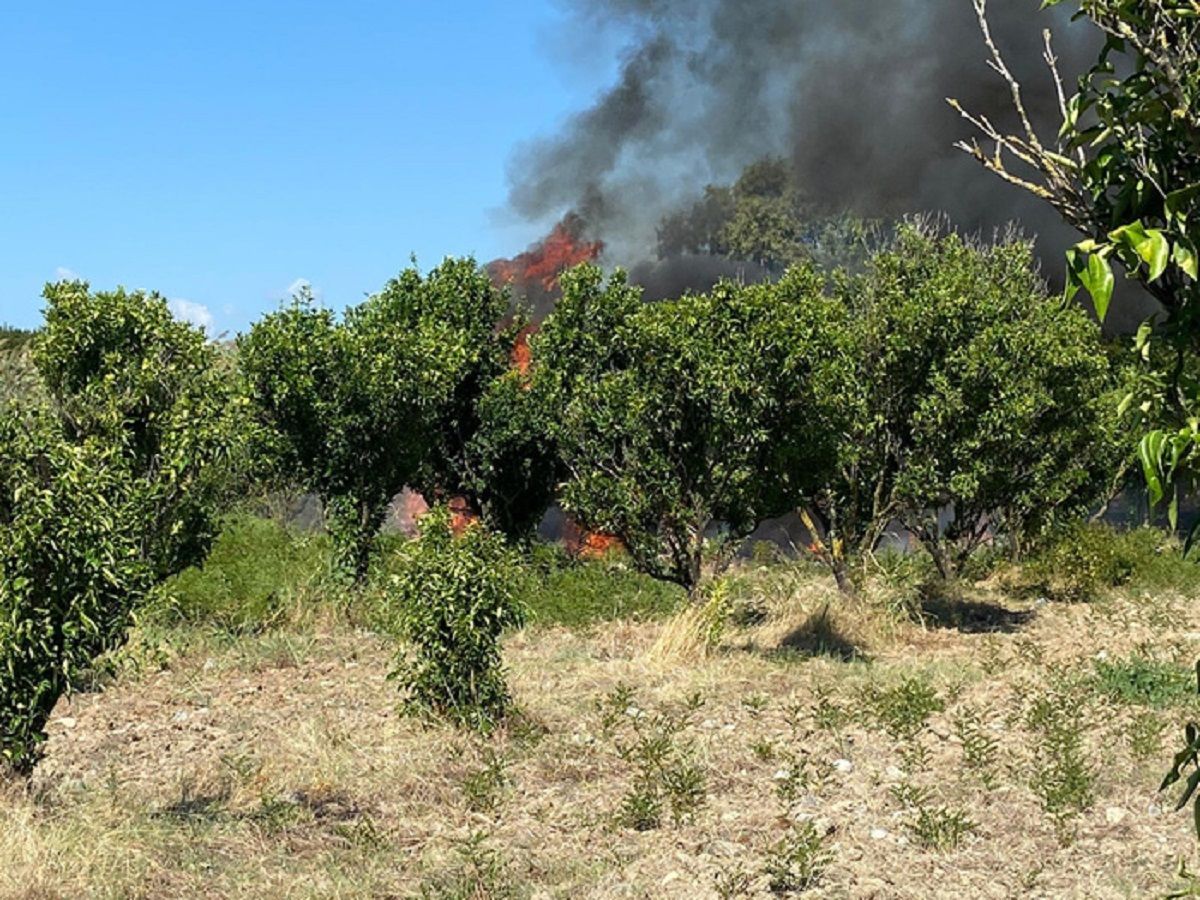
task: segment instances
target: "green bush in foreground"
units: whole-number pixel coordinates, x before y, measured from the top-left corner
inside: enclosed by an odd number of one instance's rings
[[[67,282],[47,287],[47,325],[35,343],[34,359],[48,400],[41,406],[0,405],[0,761],[25,774],[37,763],[47,721],[59,698],[74,689],[95,658],[123,644],[132,615],[154,585],[203,558],[216,528],[217,513],[227,494],[235,441],[232,412],[237,408],[216,364],[215,351],[199,330],[173,320],[163,297],[138,293],[91,293],[85,283]]]
[[[521,625],[525,614],[518,599],[522,574],[519,557],[500,536],[475,523],[458,536],[454,534],[448,509],[437,508],[421,520],[421,535],[403,548],[397,574],[392,575],[390,589],[397,629],[409,645],[402,653],[392,677],[401,683],[407,712],[445,717],[458,724],[486,731],[504,716],[511,701],[504,678],[499,639],[505,628]]]

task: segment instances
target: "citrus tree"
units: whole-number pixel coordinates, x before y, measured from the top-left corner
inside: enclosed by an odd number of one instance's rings
[[[92,292],[84,282],[66,282],[46,287],[46,325],[35,342],[34,357],[45,402],[36,405],[8,403],[0,411],[0,756],[17,772],[28,772],[36,763],[47,719],[60,696],[70,691],[97,656],[122,644],[132,615],[154,585],[204,558],[229,492],[231,468],[236,457],[238,400],[215,362],[215,351],[199,330],[173,319],[163,298],[152,293]]]
[[[839,379],[824,390],[832,430],[839,435],[832,478],[813,496],[808,507],[823,536],[821,547],[843,590],[853,590],[845,574],[847,557],[873,549],[889,523],[899,521],[923,543],[943,576],[951,578],[982,541],[1003,535],[1017,551],[1054,523],[1090,512],[1102,502],[1121,454],[1109,363],[1096,331],[1083,312],[1047,295],[1028,243],[1014,238],[987,245],[936,231],[925,223],[900,226],[894,246],[873,256],[863,274],[836,278],[833,291],[846,309],[838,345],[848,364],[831,370]]]
[[[827,458],[815,395],[809,389],[812,373],[831,356],[825,336],[835,304],[821,295],[821,277],[808,267],[792,269],[777,285],[743,286],[726,281],[707,293],[647,305],[619,271],[607,281],[595,266],[581,266],[563,277],[563,297],[535,340],[535,378],[549,382],[554,405],[553,430],[567,473],[560,501],[585,529],[617,535],[642,571],[695,593],[703,576],[707,556],[718,570],[760,522],[793,507]]]
[[[456,417],[471,415],[475,380],[484,379],[497,351],[491,337],[499,302],[490,281],[471,259],[449,260],[425,275],[411,267],[340,319],[303,292],[288,306],[261,319],[239,342],[239,360],[258,416],[270,436],[270,450],[280,471],[321,498],[335,549],[337,571],[358,582],[366,578],[375,540],[391,499],[405,487],[417,483],[440,439],[471,424]]]
[[[1171,487],[1177,476],[1194,470],[1200,439],[1200,386],[1193,363],[1200,338],[1200,27],[1200,12],[1192,0],[1077,0],[1078,15],[1105,38],[1097,63],[1068,91],[1059,75],[1048,31],[1045,48],[1053,87],[1060,99],[1062,123],[1057,135],[1038,135],[1025,112],[1022,89],[989,32],[986,0],[974,0],[993,67],[1008,85],[1018,115],[1019,131],[1005,132],[985,118],[962,111],[990,143],[987,150],[974,140],[960,145],[994,173],[1050,203],[1084,238],[1068,255],[1068,291],[1086,290],[1101,321],[1106,317],[1115,286],[1115,267],[1139,282],[1162,306],[1165,321],[1142,327],[1137,345],[1151,365],[1139,390],[1129,395],[1125,405],[1139,412],[1147,425],[1139,453],[1153,503],[1171,494],[1170,516],[1174,524],[1179,494]],[[1043,7],[1059,5],[1067,0],[1045,0]]]

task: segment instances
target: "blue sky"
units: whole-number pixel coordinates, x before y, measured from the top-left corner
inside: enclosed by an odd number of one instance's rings
[[[43,283],[73,273],[99,287],[155,288],[197,318],[211,317],[213,332],[238,331],[281,300],[298,279],[308,280],[329,305],[344,307],[380,286],[415,254],[426,268],[448,254],[474,254],[482,261],[521,250],[540,230],[504,213],[507,164],[524,140],[552,133],[569,113],[586,105],[614,74],[620,49],[570,27],[571,18],[550,0],[517,3],[260,0],[194,3],[74,2],[3,4],[0,27],[0,322],[28,327],[39,323]]]

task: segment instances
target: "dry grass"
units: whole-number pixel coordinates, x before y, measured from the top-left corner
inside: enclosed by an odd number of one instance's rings
[[[400,718],[387,674],[392,650],[379,637],[344,627],[247,637],[225,645],[197,643],[159,670],[119,679],[102,693],[79,696],[56,712],[47,758],[28,791],[11,788],[0,797],[0,897],[665,897],[768,896],[770,851],[804,821],[812,822],[832,858],[811,897],[1146,897],[1171,887],[1177,863],[1195,844],[1187,817],[1164,811],[1155,790],[1178,725],[1193,703],[1149,711],[1108,700],[1089,681],[1097,654],[1119,660],[1147,645],[1184,666],[1200,655],[1200,611],[1183,597],[1118,597],[1099,605],[1027,607],[981,592],[959,611],[935,607],[920,625],[868,600],[848,608],[811,576],[783,570],[758,576],[749,591],[768,617],[757,625],[727,628],[712,647],[703,617],[672,623],[612,623],[586,630],[532,629],[510,636],[505,653],[524,716],[488,740]],[[672,748],[702,771],[705,803],[692,818],[642,831],[616,824],[624,800],[639,783],[634,738],[661,726]],[[1066,697],[1065,709],[1079,712],[1083,767],[1093,776],[1088,808],[1055,822],[1031,785],[1045,750],[1029,711],[1045,697]],[[959,833],[940,815],[959,812],[972,826]],[[1157,756],[1148,715],[1165,727]],[[972,734],[973,759],[964,754],[963,734]]]

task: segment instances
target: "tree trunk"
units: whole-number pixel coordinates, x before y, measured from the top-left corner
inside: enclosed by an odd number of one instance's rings
[[[819,529],[808,509],[801,507],[796,511],[813,540],[813,544],[817,554],[832,573],[840,593],[849,598],[857,598],[857,590],[851,577],[845,557],[844,546],[835,540],[832,545],[826,543],[822,530],[827,532],[827,528]]]
[[[850,575],[849,568],[843,554],[835,554],[831,553],[829,561],[839,592],[848,598],[857,598],[857,589]]]
[[[946,551],[940,540],[929,539],[924,542],[930,554],[941,578],[945,581],[954,580],[957,576],[957,569],[953,560]]]

